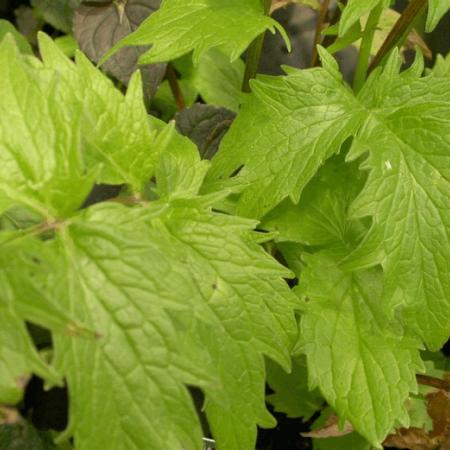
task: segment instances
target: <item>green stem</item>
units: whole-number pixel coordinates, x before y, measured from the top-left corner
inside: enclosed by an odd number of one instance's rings
[[[383,9],[381,1],[378,6],[371,11],[366,24],[360,48],[356,70],[353,84],[354,90],[357,94],[362,87],[366,79],[369,65],[371,51],[376,30],[376,28],[379,22]]]
[[[385,57],[393,48],[401,43],[407,35],[408,32],[412,27],[415,20],[423,10],[427,4],[427,0],[412,0],[410,2],[401,15],[371,63],[368,70],[369,73],[382,62]]]
[[[257,71],[258,71],[261,54],[264,40],[265,32],[263,32],[252,42],[247,51],[245,72],[242,87],[242,92],[250,92],[250,80],[256,77]],[[269,15],[271,6],[272,4],[272,0],[262,0],[265,15]]]
[[[332,45],[336,40],[338,36],[335,34],[332,35],[326,34],[322,42],[322,47],[326,48]],[[330,23],[330,27],[336,24],[340,19],[342,14],[342,10],[337,5],[336,8],[332,18],[331,19]],[[347,0],[341,0],[341,2],[342,6],[346,6],[347,2]],[[317,66],[317,61],[316,64]]]

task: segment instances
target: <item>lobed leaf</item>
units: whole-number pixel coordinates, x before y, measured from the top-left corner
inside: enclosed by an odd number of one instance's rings
[[[87,195],[93,183],[93,173],[88,173],[84,164],[81,152],[80,125],[82,111],[80,106],[73,108],[58,101],[56,93],[58,78],[50,71],[39,71],[39,77],[36,76],[36,70],[20,55],[12,38],[7,36],[0,44],[0,96],[2,100],[0,107],[2,118],[0,125],[0,211],[4,211],[15,203],[25,205],[47,218],[67,215],[80,206]]]
[[[307,381],[307,371],[306,360],[303,355],[293,357],[293,363],[291,373],[287,373],[277,365],[269,360],[266,361],[267,378],[267,382],[274,392],[267,396],[267,401],[274,406],[274,411],[286,413],[287,417],[294,418],[302,417],[305,421],[308,420],[322,407],[323,399],[317,390],[310,390]]]
[[[288,77],[262,77],[253,84],[254,93],[249,96],[212,162],[205,191],[227,186],[241,192],[236,209],[238,214],[259,218],[288,196],[296,204],[305,186],[327,158],[338,151],[347,137],[354,135],[350,159],[369,154],[363,168],[370,169],[369,178],[364,190],[355,202],[351,215],[354,219],[373,216],[373,225],[362,247],[353,256],[347,267],[352,270],[382,263],[386,274],[385,304],[392,311],[398,308],[403,312],[405,326],[419,335],[430,348],[439,348],[447,340],[450,329],[449,285],[450,271],[447,263],[450,259],[449,228],[449,141],[450,77],[419,77],[424,68],[419,60],[407,73],[399,74],[400,60],[395,53],[384,70],[375,72],[356,99],[337,77],[329,56],[323,53],[326,69],[290,70]]]
[[[358,263],[358,258],[366,258],[382,263],[385,274],[384,302],[390,310],[400,307],[403,312],[405,326],[422,338],[431,349],[439,349],[446,341],[450,332],[450,272],[448,262],[450,258],[450,171],[450,157],[448,151],[450,144],[450,94],[450,78],[427,77],[418,79],[412,71],[398,75],[399,61],[393,56],[385,71],[374,75],[361,93],[359,100],[374,112],[370,114],[356,137],[350,157],[355,157],[369,149],[369,156],[362,167],[370,171],[368,181],[363,191],[352,206],[353,217],[373,216],[373,225],[361,248],[354,255],[354,268]]]
[[[144,103],[140,75],[136,72],[130,81],[126,95],[122,95],[114,86],[111,81],[92,65],[82,53],[77,52],[75,64],[66,57],[45,34],[40,34],[40,49],[45,67],[57,74],[61,80],[61,89],[59,93],[62,102],[71,105],[72,109],[82,108],[81,129],[84,148],[83,154],[89,166],[103,165],[101,172],[97,178],[97,182],[109,184],[128,184],[138,193],[153,172],[159,150],[155,147],[156,129],[151,129]]]
[[[0,315],[2,319],[0,330],[0,404],[7,404],[14,405],[22,399],[25,387],[32,373],[36,373],[44,379],[54,383],[60,383],[60,375],[50,368],[39,355],[28,333],[25,320],[35,323],[52,330],[62,333],[82,334],[82,327],[76,324],[71,318],[49,294],[47,286],[43,279],[47,278],[53,283],[58,284],[57,270],[53,264],[53,254],[46,249],[42,242],[34,238],[24,237],[20,231],[10,232],[1,231],[0,236],[2,240],[0,258]]]
[[[382,270],[372,269],[356,273],[345,273],[337,264],[343,253],[334,251],[305,256],[306,268],[303,272],[303,294],[307,298],[306,311],[301,320],[300,342],[307,357],[310,387],[319,387],[326,400],[337,412],[341,420],[349,419],[356,430],[376,447],[380,444],[396,423],[408,424],[409,419],[404,403],[410,392],[417,389],[415,373],[423,368],[418,349],[418,343],[403,335],[397,323],[387,320],[379,308],[383,286]]]
[[[289,75],[284,77],[260,77],[252,85],[253,94],[244,100],[240,113],[223,140],[207,178],[209,189],[215,189],[222,184],[243,190],[237,205],[237,214],[253,217],[261,217],[288,196],[297,204],[302,190],[326,159],[338,151],[343,142],[357,130],[363,117],[362,109],[349,90],[343,86],[337,72],[330,72],[321,68],[304,71],[289,69]],[[228,177],[240,171],[230,179]]]
[[[296,333],[289,290],[280,278],[287,272],[267,256],[260,247],[246,240],[245,233],[253,228],[253,222],[210,212],[195,201],[180,200],[176,203],[144,208],[128,209],[120,205],[99,205],[86,211],[58,236],[57,246],[68,275],[68,286],[58,294],[66,308],[97,331],[98,341],[67,338],[57,340],[58,368],[66,374],[71,395],[71,423],[78,449],[107,448],[113,449],[170,448],[199,449],[201,444],[199,423],[185,384],[200,386],[206,394],[206,413],[220,449],[254,449],[257,423],[267,426],[274,423],[264,406],[264,370],[263,353],[276,360],[285,367],[289,367],[289,351]]]

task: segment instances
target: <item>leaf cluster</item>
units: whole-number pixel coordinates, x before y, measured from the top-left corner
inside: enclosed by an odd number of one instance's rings
[[[374,22],[392,2],[379,0],[350,0],[338,10],[326,36],[335,36],[335,46],[361,39],[357,76],[363,83],[352,89],[343,79],[336,59],[319,45],[320,66],[306,69],[283,67],[285,75],[261,75],[250,81],[251,93],[241,93],[256,59],[240,55],[258,55],[264,31],[278,32],[290,47],[286,32],[260,0],[133,0],[55,3],[35,0],[33,6],[45,20],[72,40],[71,51],[41,31],[34,46],[8,22],[0,21],[0,330],[0,441],[14,442],[19,429],[35,447],[85,450],[200,449],[205,435],[213,437],[219,450],[254,450],[258,427],[268,428],[277,425],[271,411],[305,419],[320,416],[313,425],[314,448],[367,450],[385,445],[429,450],[448,447],[448,366],[440,351],[450,335],[450,58],[440,56],[428,70],[418,49],[414,63],[405,70],[399,50],[380,45],[378,67],[369,68]],[[69,394],[69,419],[66,430],[57,436],[36,431],[17,411],[32,373],[45,381],[47,387],[64,386]],[[429,1],[424,23],[430,32],[450,7],[449,1]],[[42,347],[31,331],[36,325],[52,336]],[[384,41],[401,43],[395,25]],[[323,13],[327,3],[305,2]],[[273,2],[272,13],[291,2]],[[96,198],[107,187],[114,193]]]

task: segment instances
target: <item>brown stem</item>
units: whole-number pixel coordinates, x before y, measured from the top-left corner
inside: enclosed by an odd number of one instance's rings
[[[169,83],[170,88],[173,96],[175,100],[177,108],[180,111],[186,108],[186,105],[183,94],[179,85],[176,73],[172,65],[168,63],[166,71],[166,77]]]
[[[117,203],[127,206],[132,206],[146,203],[138,196],[132,196],[134,195],[130,196],[121,196],[115,197],[109,200],[110,202]]]
[[[405,9],[399,18],[369,66],[368,73],[375,69],[382,61],[387,54],[396,46],[411,26],[416,18],[427,4],[427,0],[412,0]]]
[[[420,384],[436,388],[436,389],[440,389],[445,391],[450,392],[450,383],[449,381],[425,375],[416,375],[417,382]]]
[[[318,59],[317,46],[321,41],[321,34],[324,28],[330,4],[330,0],[323,0],[316,26],[315,33],[314,43],[312,51],[311,61],[310,66],[312,67],[316,65]]]

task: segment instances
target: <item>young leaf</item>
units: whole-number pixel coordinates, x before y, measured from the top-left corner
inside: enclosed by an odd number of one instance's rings
[[[75,108],[58,101],[57,93],[59,81],[50,71],[40,71],[36,77],[38,69],[32,68],[20,54],[12,38],[6,37],[0,44],[0,96],[1,100],[0,145],[1,160],[0,169],[0,212],[15,204],[25,205],[47,218],[53,218],[67,215],[79,207],[87,195],[93,183],[93,174],[86,174],[80,147],[80,123],[82,111],[81,105]]]
[[[450,54],[445,57],[445,58],[441,55],[437,55],[436,62],[433,68],[431,71],[435,76],[442,77],[450,77]]]
[[[176,132],[173,123],[167,126],[166,130],[160,135],[159,139],[166,141],[164,144],[165,149],[162,153],[156,170],[157,190],[160,197],[168,199],[181,198],[188,198],[196,195],[199,190],[209,166],[209,162],[204,160],[200,160],[198,151],[194,144],[187,138],[180,135]]]
[[[295,301],[282,278],[290,273],[274,261],[247,235],[255,227],[253,221],[211,212],[208,198],[186,199],[197,193],[204,167],[194,147],[178,151],[176,138],[169,147],[168,164],[163,162],[157,176],[166,199],[175,190],[176,201],[131,209],[118,204],[100,205],[89,208],[58,234],[55,246],[68,275],[66,288],[61,287],[53,294],[79,319],[97,331],[99,340],[93,340],[56,337],[57,366],[66,374],[71,395],[71,423],[78,449],[102,448],[135,450],[144,448],[161,449],[174,448],[199,449],[201,445],[199,424],[185,384],[200,386],[206,394],[206,411],[211,428],[220,448],[254,450],[257,425],[270,426],[274,423],[264,406],[264,353],[286,369],[290,368],[289,353],[297,333],[293,310]],[[194,162],[199,173],[186,185],[183,169]]]
[[[103,61],[124,46],[135,45],[152,45],[151,49],[140,58],[141,64],[173,60],[193,50],[193,58],[195,65],[199,62],[201,55],[211,48],[218,48],[232,61],[236,60],[245,50],[252,40],[267,29],[274,32],[277,28],[288,42],[288,39],[283,29],[277,22],[263,14],[263,9],[260,0],[229,0],[225,2],[221,0],[164,0],[159,10],[153,14],[133,33],[122,40],[110,51],[104,56]]]
[[[343,36],[351,27],[356,22],[365,14],[375,8],[378,4],[382,2],[384,7],[388,7],[392,3],[391,0],[349,0],[343,11],[339,25],[339,36]],[[450,9],[450,0],[428,0],[428,10],[426,26],[426,32],[428,33],[432,32],[446,12]]]
[[[307,381],[307,370],[305,356],[298,356],[293,359],[292,371],[288,374],[276,364],[269,360],[266,360],[267,382],[274,392],[267,396],[267,401],[273,405],[275,411],[284,413],[289,417],[295,418],[302,417],[307,420],[320,409],[323,403],[323,399],[317,390],[310,390]]]
[[[447,12],[450,8],[450,0],[428,0],[428,13],[426,25],[426,32],[430,34],[438,24],[441,19]]]
[[[377,268],[357,273],[345,273],[336,263],[343,257],[339,252],[322,252],[305,257],[307,266],[303,273],[303,292],[307,300],[305,313],[301,319],[300,341],[307,357],[310,385],[319,388],[330,405],[335,409],[342,420],[348,419],[359,433],[375,446],[380,444],[396,423],[408,424],[408,416],[404,403],[410,392],[417,389],[415,373],[422,369],[417,343],[403,336],[395,323],[388,321],[379,305],[383,286],[382,272]]]
[[[310,246],[320,246],[350,243],[365,233],[366,229],[359,221],[349,221],[349,206],[359,193],[363,185],[365,178],[355,163],[347,164],[342,156],[337,156],[329,159],[305,188],[302,194],[301,201],[296,206],[287,198],[263,218],[261,228],[277,232],[276,240],[296,242]]]
[[[228,57],[218,49],[211,49],[203,54],[199,61],[198,65],[194,71],[194,83],[201,96],[208,104],[225,107],[237,113],[242,95],[241,90],[242,81],[244,76],[244,62],[240,59],[236,60],[231,64]]]
[[[368,13],[382,2],[384,7],[386,7],[390,4],[391,0],[349,0],[343,10],[341,18],[339,24],[339,36],[342,36],[347,33],[355,22],[359,21],[361,17]]]

